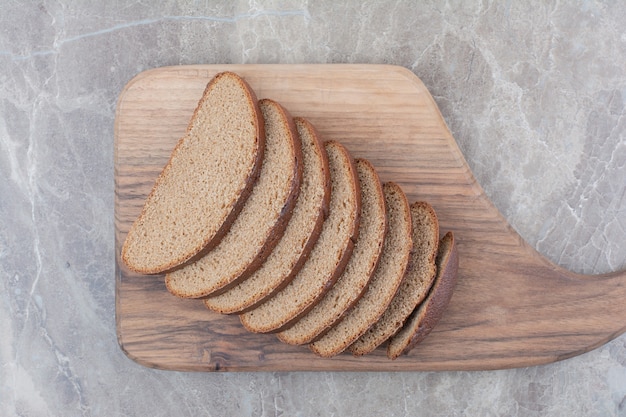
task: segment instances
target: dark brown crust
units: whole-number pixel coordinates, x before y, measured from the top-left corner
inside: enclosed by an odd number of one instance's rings
[[[370,270],[368,282],[364,286],[360,293],[357,296],[337,318],[319,334],[306,343],[312,343],[324,336],[335,324],[341,321],[358,302],[368,290],[370,282],[375,270],[377,269],[380,258],[379,255]],[[365,159],[357,158],[355,164],[368,164],[376,175],[377,181],[375,185],[378,189],[378,194],[382,196],[383,201],[382,202],[383,208],[385,208],[383,191],[382,187],[382,183],[379,178],[377,172],[371,162]],[[383,237],[386,235],[388,226],[387,217],[385,213],[385,217]],[[382,242],[381,244],[381,252],[382,250]]]
[[[287,123],[286,130],[290,133],[291,139],[289,142],[292,146],[292,157],[295,161],[291,184],[288,185],[289,192],[278,218],[273,226],[269,231],[263,245],[258,251],[253,261],[245,267],[243,271],[227,283],[217,288],[212,288],[201,293],[199,292],[192,295],[184,294],[180,294],[168,286],[168,288],[173,294],[187,298],[203,298],[220,294],[237,285],[249,276],[260,267],[276,245],[282,236],[288,222],[291,217],[300,190],[300,186],[302,179],[302,156],[301,141],[294,124],[293,119],[286,109],[276,102],[268,99],[259,100],[259,108],[262,105],[271,105],[283,115],[282,119]],[[166,275],[166,286],[168,283],[168,278]]]
[[[255,92],[247,82],[237,74],[226,71],[215,75],[208,83],[193,113],[184,136],[176,144],[165,166],[157,178],[149,195],[145,201],[149,200],[160,182],[170,168],[172,159],[187,136],[191,133],[193,122],[214,84],[221,78],[227,76],[233,76],[240,82],[248,96],[248,103],[256,115],[255,122],[257,131],[256,138],[257,148],[256,157],[245,185],[233,207],[213,236],[207,238],[199,248],[192,250],[193,254],[186,258],[174,260],[162,268],[144,269],[137,269],[130,265],[125,254],[126,243],[123,245],[120,258],[131,271],[143,274],[158,274],[171,272],[196,261],[218,245],[229,229],[234,220],[242,209],[246,200],[252,192],[253,186],[260,173],[264,154],[265,135],[263,118]],[[139,215],[136,222],[143,218],[145,210],[145,205]]]
[[[355,202],[355,209],[354,218],[352,226],[351,235],[333,272],[324,285],[322,291],[318,294],[313,302],[297,314],[287,320],[278,327],[264,332],[265,333],[276,333],[286,330],[315,306],[334,284],[344,270],[352,253],[354,247],[354,243],[358,237],[360,222],[361,201],[360,194],[360,187],[357,176],[355,162],[351,155],[345,147],[338,142],[332,140],[324,142],[324,148],[335,147],[345,154],[346,158],[349,162],[350,177],[352,179]],[[248,327],[243,319],[242,324],[248,331],[258,331]]]
[[[453,293],[457,281],[458,271],[458,254],[457,249],[452,232],[448,232],[444,237],[440,245],[442,249],[446,247],[443,242],[445,240],[449,240],[449,251],[445,252],[440,252],[437,258],[438,271],[436,279],[426,299],[417,308],[407,322],[407,324],[413,327],[412,334],[407,339],[403,341],[404,345],[400,353],[392,354],[388,346],[387,354],[390,359],[395,359],[400,355],[405,355],[427,336],[437,324],[443,315],[448,305]]]
[[[392,293],[388,299],[384,300],[384,307],[365,327],[359,330],[359,334],[350,340],[344,340],[342,346],[337,351],[330,355],[326,355],[319,351],[314,342],[313,342],[308,345],[311,351],[317,355],[323,357],[328,357],[333,356],[342,352],[349,347],[349,345],[355,341],[379,320],[396,293],[402,282],[404,276],[404,272],[408,263],[412,246],[411,246],[402,259],[401,264],[404,265],[402,273],[402,278],[398,280]],[[406,195],[399,185],[395,182],[389,181],[384,184],[383,187],[392,187],[394,191],[399,193],[400,197],[404,200],[402,213],[405,217],[405,226],[404,235],[409,237],[412,243],[412,222],[409,203]],[[342,322],[341,321],[337,321],[334,326]],[[316,341],[320,339],[318,337]]]
[[[302,181],[303,165],[302,144],[293,119],[289,112],[279,103],[269,99],[263,99],[259,101],[259,108],[261,103],[272,105],[283,114],[283,118],[287,123],[286,129],[290,132],[292,149],[292,156],[295,160],[293,175],[289,193],[280,215],[276,222],[269,232],[266,240],[264,244],[259,250],[255,258],[238,277],[226,285],[217,290],[213,291],[210,295],[212,296],[221,294],[234,287],[247,278],[261,266],[281,239],[288,223],[293,213],[294,208],[298,198]]]
[[[214,78],[214,80],[226,76],[234,76],[240,79],[250,97],[251,104],[257,115],[257,142],[258,146],[257,151],[257,157],[248,180],[237,201],[223,223],[216,233],[213,239],[206,244],[197,254],[178,266],[164,272],[171,272],[194,262],[201,258],[218,245],[230,229],[232,224],[243,208],[252,191],[261,171],[265,148],[265,131],[264,120],[256,94],[249,84],[245,80],[234,73],[226,71],[218,74]],[[191,132],[193,120],[200,108],[202,103],[206,98],[207,93],[210,89],[208,84],[199,104],[194,112],[187,129],[187,133]]]
[[[323,170],[325,174],[324,185],[324,194],[323,203],[321,209],[322,212],[320,224],[320,230],[324,220],[328,217],[330,204],[331,192],[331,183],[329,163],[324,148],[324,144],[319,133],[312,123],[311,123],[306,119],[302,117],[296,117],[293,119],[306,126],[312,134],[313,139],[316,145],[316,148],[320,154],[323,166]]]
[[[213,311],[223,314],[242,314],[255,308],[284,288],[290,283],[300,270],[305,263],[310,253],[318,239],[322,229],[323,222],[328,216],[330,197],[330,175],[328,163],[322,143],[316,130],[312,124],[305,119],[300,117],[294,117],[294,123],[304,125],[310,132],[314,145],[316,151],[322,164],[322,173],[324,176],[323,188],[324,186],[324,194],[314,226],[304,246],[300,257],[288,275],[283,279],[279,285],[266,295],[251,303],[241,303],[247,305],[243,308],[225,312],[218,309],[210,308]]]
[[[400,286],[396,295],[401,294],[398,292],[405,289],[404,284],[407,280],[411,279],[412,273],[416,268],[414,258],[417,250],[415,241],[421,237],[415,233],[417,233],[415,218],[423,210],[427,211],[432,223],[432,228],[428,232],[429,240],[432,239],[434,244],[426,260],[428,264],[433,266],[432,274],[426,281],[422,291],[415,291],[409,295],[416,298],[405,300],[411,303],[409,313],[413,311],[419,303],[423,301],[428,294],[430,288],[435,280],[436,274],[435,262],[438,250],[439,236],[439,226],[437,216],[432,206],[426,202],[419,201],[411,204],[410,208],[412,219],[412,234],[414,245],[410,253],[410,257],[405,272],[403,280],[404,283]],[[365,343],[358,345],[356,343],[350,346],[350,350],[354,356],[361,356],[369,353],[374,349],[383,343],[399,331],[404,323],[408,319],[408,315],[403,317],[398,316],[394,321],[396,327],[392,330],[388,329],[381,333],[389,335],[383,340],[381,336],[377,345],[369,344]],[[381,318],[383,320],[384,314]]]
[[[344,152],[349,162],[349,167],[353,184],[352,188],[354,192],[356,210],[352,227],[352,232],[347,245],[340,258],[334,271],[325,284],[322,290],[318,295],[315,301],[302,311],[278,328],[268,333],[277,333],[285,330],[289,328],[314,307],[332,287],[345,269],[353,251],[355,243],[358,238],[360,228],[361,198],[360,185],[358,179],[355,162],[352,156],[346,148],[338,142],[331,140],[324,143],[324,148],[332,146],[337,148]]]
[[[378,256],[370,271],[369,278],[367,283],[357,297],[348,307],[335,322],[340,321],[346,315],[349,310],[353,308],[356,304],[363,296],[367,290],[370,282],[375,270],[377,269],[380,258],[380,256]],[[375,185],[378,189],[378,193],[382,196],[383,202],[382,200],[383,209],[384,207],[386,212],[384,201],[384,196],[382,183],[379,178],[378,174],[372,164],[368,160],[364,159],[357,159],[358,163],[361,163],[369,165],[375,174],[378,181]],[[387,233],[388,227],[387,217],[385,212],[385,223],[383,236]],[[381,252],[382,250],[382,242],[381,244]],[[324,331],[325,334],[328,330]],[[329,329],[332,325],[328,327]]]

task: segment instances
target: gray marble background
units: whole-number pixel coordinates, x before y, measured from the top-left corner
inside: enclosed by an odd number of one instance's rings
[[[559,363],[531,368],[484,372],[397,373],[254,373],[214,374],[155,371],[135,364],[118,349],[115,330],[113,203],[113,128],[116,99],[126,83],[139,72],[158,66],[201,63],[386,63],[408,67],[426,83],[480,184],[516,230],[546,257],[571,270],[592,274],[626,269],[626,3],[621,1],[426,1],[418,6],[408,1],[222,1],[166,0],[156,5],[140,1],[60,0],[26,1],[0,0],[0,416],[183,416],[200,415],[311,416],[378,415],[481,416],[626,416],[626,335],[591,352]]]

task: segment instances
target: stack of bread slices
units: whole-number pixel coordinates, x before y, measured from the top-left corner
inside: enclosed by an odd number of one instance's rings
[[[303,118],[293,117],[278,102],[268,99],[258,100],[252,88],[236,73],[224,72],[215,76],[208,84],[183,137],[179,140],[124,242],[121,258],[130,270],[143,274],[166,274],[166,287],[175,296],[201,299],[208,309],[221,314],[238,314],[244,327],[252,332],[275,333],[282,342],[307,346],[318,355],[328,358],[347,350],[358,357],[386,344],[388,357],[394,359],[407,352],[430,332],[445,310],[456,283],[458,259],[452,231],[441,237],[436,213],[427,202],[409,202],[401,187],[392,181],[382,184],[374,166],[367,159],[355,158],[338,141],[322,141],[313,125]]]

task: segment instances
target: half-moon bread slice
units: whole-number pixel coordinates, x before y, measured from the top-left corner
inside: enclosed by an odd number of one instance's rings
[[[129,230],[121,251],[121,258],[131,271],[146,274],[162,273],[192,261],[219,243],[249,195],[260,169],[264,147],[263,121],[255,94],[246,82],[235,73],[225,72],[217,75],[209,82],[189,123],[186,134],[179,140],[172,153],[168,162],[156,180],[140,214]]]
[[[343,316],[357,301],[366,289],[369,281],[377,265],[386,232],[386,224],[385,201],[382,186],[377,173],[369,161],[358,158],[355,162],[361,191],[361,215],[359,235],[352,254],[344,271],[335,284],[313,309],[297,321],[294,325],[277,335],[280,340],[286,343],[299,345],[308,343],[320,336]]]
[[[427,336],[440,320],[451,299],[457,279],[458,265],[458,255],[453,233],[448,231],[440,242],[436,263],[437,267],[437,275],[427,297],[415,310],[398,333],[390,339],[387,349],[387,356],[391,359],[397,359],[401,354],[406,354]]]
[[[413,247],[405,275],[401,285],[389,306],[381,318],[350,346],[349,350],[356,356],[368,354],[400,330],[406,319],[426,296],[435,278],[436,272],[435,258],[436,258],[439,240],[439,228],[437,216],[431,205],[425,202],[414,202],[411,206]]]
[[[388,182],[383,187],[388,218],[388,227],[378,265],[371,279],[367,290],[351,310],[321,338],[309,344],[312,351],[321,357],[330,357],[338,354],[346,349],[380,318],[393,298],[403,279],[412,247],[410,207],[405,194],[399,186],[392,182]]]
[[[358,181],[352,157],[340,142],[331,141],[324,143],[329,163],[331,183],[331,193],[329,214],[322,226],[321,234],[303,267],[287,286],[256,308],[239,316],[245,328],[251,331],[260,333],[277,332],[284,330],[309,311],[332,286],[343,271],[353,250],[354,242],[358,236],[361,200]]]
[[[281,105],[269,99],[263,99],[259,103],[264,119],[266,136],[264,158],[261,172],[250,196],[220,244],[196,261],[166,275],[166,286],[172,294],[186,298],[197,298],[207,296],[228,289],[247,277],[259,267],[271,252],[282,236],[298,196],[302,174],[302,158],[300,140],[291,117]]]
[[[294,121],[301,139],[303,159],[303,178],[299,196],[292,215],[282,238],[262,266],[249,277],[231,289],[221,294],[203,300],[208,309],[224,314],[242,313],[255,307],[288,284],[301,268],[317,240],[321,231],[322,225],[327,215],[330,196],[330,177],[326,153],[313,126],[304,119],[296,117]]]

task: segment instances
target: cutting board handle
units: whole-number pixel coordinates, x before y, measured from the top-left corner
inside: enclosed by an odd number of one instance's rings
[[[455,231],[459,247],[459,284],[440,331],[454,333],[454,337],[428,340],[419,348],[432,353],[440,349],[452,355],[446,346],[451,340],[466,343],[468,351],[457,357],[456,367],[464,369],[483,369],[486,361],[494,367],[526,366],[555,361],[580,354],[603,344],[626,331],[626,270],[596,275],[575,273],[553,263],[526,243],[501,214],[475,179],[456,142],[447,128],[446,140],[451,161],[457,161],[456,176],[450,177],[445,187],[447,191],[454,190],[454,196],[437,199],[439,211],[444,213],[444,223],[451,219],[445,226]],[[439,112],[432,97],[428,94],[433,110]],[[485,345],[489,346],[489,354],[485,355]],[[462,329],[454,323],[464,322]]]

